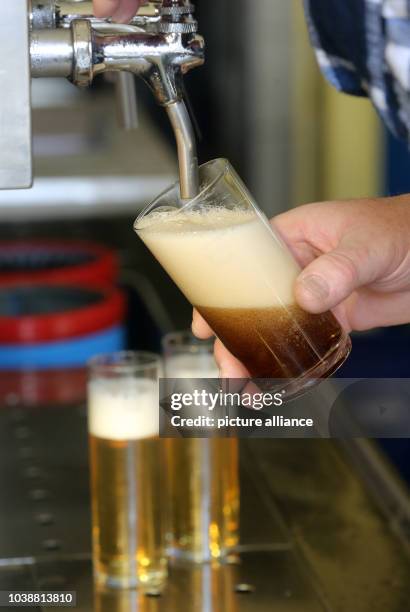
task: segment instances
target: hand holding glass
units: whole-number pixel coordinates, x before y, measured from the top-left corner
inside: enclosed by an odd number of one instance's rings
[[[294,299],[294,285],[300,269],[289,250],[256,205],[252,197],[227,160],[220,159],[209,162],[200,168],[201,191],[195,199],[188,201],[180,200],[178,183],[169,189],[143,211],[134,224],[135,230],[192,304],[199,311],[222,342],[246,367],[252,378],[292,379],[292,395],[300,394],[316,380],[330,375],[343,363],[350,351],[351,341],[332,313],[310,314],[300,308]]]

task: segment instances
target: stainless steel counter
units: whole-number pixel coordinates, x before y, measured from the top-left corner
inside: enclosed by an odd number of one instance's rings
[[[277,610],[284,612],[327,610],[346,612],[403,612],[408,609],[410,597],[410,565],[403,540],[390,529],[388,520],[375,505],[339,444],[320,440],[245,440],[241,448],[241,544],[236,562],[222,566],[171,566],[168,584],[161,597],[152,597],[135,593],[94,592],[91,573],[86,420],[83,406],[23,409],[10,407],[0,409],[0,590],[19,589],[77,590],[78,611],[207,612],[253,612]]]

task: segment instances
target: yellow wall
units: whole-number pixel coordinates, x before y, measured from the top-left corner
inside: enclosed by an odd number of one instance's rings
[[[320,187],[323,199],[338,198],[348,198],[372,196],[378,195],[381,183],[381,137],[380,128],[376,113],[368,100],[341,94],[324,82],[322,128],[321,137],[322,165],[323,171]]]

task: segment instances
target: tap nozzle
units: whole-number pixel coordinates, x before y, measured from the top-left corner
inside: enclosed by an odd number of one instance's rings
[[[204,41],[197,33],[197,23],[193,16],[194,6],[187,0],[165,0],[145,3],[130,24],[116,24],[106,20],[99,20],[92,16],[92,0],[31,0],[31,65],[33,77],[65,76],[77,85],[88,86],[96,75],[111,71],[130,73],[143,79],[150,87],[156,99],[167,110],[176,138],[180,171],[181,197],[185,199],[192,198],[198,193],[198,167],[194,134],[190,118],[183,101],[182,78],[189,70],[204,63]],[[134,124],[135,117],[131,117],[130,124]],[[131,81],[127,78],[127,85],[131,87]]]

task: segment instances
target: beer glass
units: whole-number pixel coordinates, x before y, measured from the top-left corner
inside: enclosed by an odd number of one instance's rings
[[[97,586],[94,591],[94,603],[93,612],[239,612],[240,606],[243,611],[241,596],[236,591],[237,585],[240,581],[239,565],[223,565],[216,563],[197,565],[180,565],[170,584],[170,588],[165,589],[160,598],[154,597],[155,592],[151,592],[151,598],[139,590],[116,590]]]
[[[152,587],[161,585],[166,576],[165,545],[165,532],[161,498],[163,469],[159,436],[158,380],[161,358],[151,353],[126,352],[99,356],[91,360],[89,367],[88,400],[88,422],[91,472],[92,523],[93,559],[95,577],[98,583],[115,588]]]
[[[251,596],[249,601],[244,603],[243,598],[236,592],[237,586],[240,581],[240,575],[238,565],[232,564],[228,565],[215,563],[184,567],[183,597],[179,588],[170,589],[164,602],[165,604],[163,611],[168,612],[235,612],[255,610],[260,607],[259,602],[255,604]],[[265,610],[269,609],[268,601],[265,606]]]
[[[332,313],[312,314],[305,312],[296,302],[294,296],[294,284],[301,270],[289,250],[262,212],[258,209],[252,196],[227,160],[219,158],[200,167],[200,194],[192,200],[180,200],[179,184],[173,185],[144,210],[135,222],[134,229],[192,304],[202,315],[225,346],[244,364],[252,378],[265,379],[288,379],[289,396],[300,394],[316,380],[330,375],[343,363],[351,349],[350,337],[345,333]]]
[[[238,440],[233,438],[170,438],[165,440],[167,457],[166,466],[168,493],[168,505],[169,519],[167,527],[167,545],[168,553],[171,557],[200,563],[225,557],[238,543],[239,514],[239,491]],[[167,378],[218,378],[219,372],[213,356],[213,342],[197,340],[189,331],[169,333],[163,339],[163,347],[165,374]]]

